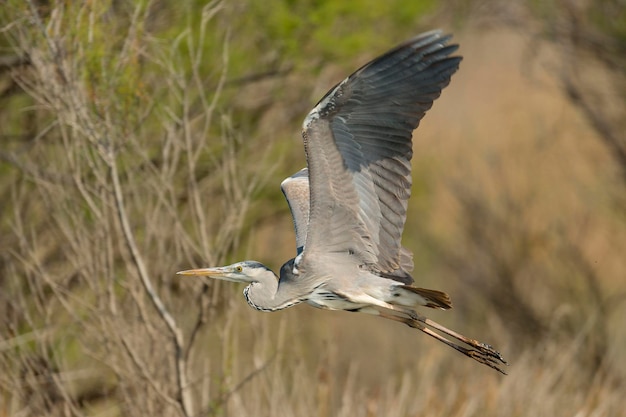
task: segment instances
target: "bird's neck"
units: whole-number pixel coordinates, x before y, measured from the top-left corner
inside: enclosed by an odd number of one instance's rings
[[[254,308],[260,311],[276,311],[290,307],[303,301],[300,297],[292,292],[285,286],[281,286],[279,291],[278,280],[274,278],[272,281],[260,282],[256,282],[249,285],[244,289],[244,295],[249,305]]]

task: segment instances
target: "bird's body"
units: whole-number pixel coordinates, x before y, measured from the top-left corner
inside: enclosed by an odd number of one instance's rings
[[[498,363],[506,363],[499,354],[489,346],[456,333],[418,314],[415,309],[422,306],[443,309],[451,308],[450,298],[444,292],[415,287],[410,273],[413,268],[412,254],[401,243],[411,185],[412,132],[458,68],[461,57],[450,56],[458,45],[448,45],[449,37],[433,31],[418,36],[365,65],[329,91],[306,117],[303,126],[303,137],[308,167],[286,179],[281,185],[294,219],[297,255],[281,267],[279,276],[257,261],[246,261],[223,267],[198,269],[178,272],[183,275],[200,275],[249,284],[243,291],[249,305],[260,311],[276,311],[304,302],[318,308],[369,313],[401,322],[425,332],[468,356],[501,372]],[[433,330],[444,333],[470,346],[462,346],[447,339]]]
[[[298,274],[293,273],[296,257],[286,263],[281,269],[281,277],[276,277],[274,273],[262,264],[248,261],[232,265],[231,267],[254,268],[262,273],[243,292],[250,306],[262,311],[276,311],[304,302],[318,308],[333,310],[357,311],[377,305],[384,308],[390,308],[389,305],[411,308],[419,306],[436,307],[446,309],[451,307],[449,297],[443,292],[413,287],[375,274],[356,265],[316,270],[314,273],[310,274],[300,268],[296,267]],[[351,278],[353,285],[348,289],[335,278],[339,275]],[[322,266],[340,260],[330,256],[326,259],[312,262],[319,262]],[[374,312],[368,308],[365,312]]]

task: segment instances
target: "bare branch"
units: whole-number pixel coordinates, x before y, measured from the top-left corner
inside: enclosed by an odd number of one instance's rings
[[[175,348],[175,356],[178,386],[181,399],[182,410],[185,416],[194,416],[193,403],[188,384],[184,337],[181,330],[155,290],[149,277],[148,272],[140,252],[137,247],[129,222],[127,213],[124,204],[123,195],[116,163],[114,158],[111,155],[108,160],[118,214],[124,237],[141,281],[149,298],[158,312],[160,316],[169,329]]]

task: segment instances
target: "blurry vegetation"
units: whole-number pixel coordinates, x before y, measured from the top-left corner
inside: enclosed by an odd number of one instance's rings
[[[0,348],[0,415],[180,415],[457,416],[616,415],[622,412],[625,370],[626,224],[626,8],[621,1],[355,1],[113,1],[69,2],[8,0],[0,9]],[[415,140],[414,189],[405,237],[406,245],[416,252],[416,280],[451,293],[456,309],[436,318],[499,347],[511,362],[510,376],[502,378],[406,329],[371,318],[299,308],[270,315],[258,314],[244,305],[239,288],[174,276],[177,270],[232,261],[250,254],[276,267],[293,252],[291,221],[277,183],[305,164],[298,132],[303,116],[327,89],[369,58],[417,32],[452,23],[465,58],[458,74],[424,121]]]

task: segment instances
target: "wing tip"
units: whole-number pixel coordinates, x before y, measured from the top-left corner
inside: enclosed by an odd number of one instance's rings
[[[306,180],[308,181],[308,168],[306,167],[300,170],[292,175],[286,178],[282,181],[280,185],[283,190],[290,185],[295,182]]]
[[[459,48],[459,44],[447,44],[453,37],[452,33],[447,33],[440,29],[435,29],[418,34],[394,48],[393,47],[392,52],[406,47],[410,47],[416,49],[424,48],[430,46],[435,50],[447,50],[450,54]]]

